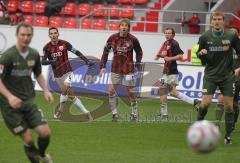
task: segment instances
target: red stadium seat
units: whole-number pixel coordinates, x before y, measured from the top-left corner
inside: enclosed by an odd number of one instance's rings
[[[32,15],[24,15],[24,22],[31,24],[33,27],[34,23],[34,16]]]
[[[122,8],[121,17],[126,18],[133,18],[134,16],[134,9],[133,11],[134,7],[130,5],[126,5],[122,6]]]
[[[78,11],[78,15],[83,16],[89,14],[91,11],[91,5],[86,3],[81,3],[80,5],[79,3]]]
[[[7,10],[10,12],[16,12],[17,8],[18,8],[19,2],[16,0],[10,0],[7,5]]]
[[[105,30],[106,28],[106,20],[104,19],[94,19],[93,22],[93,29],[101,30]]]
[[[108,14],[108,16],[113,17],[119,17],[120,14],[119,9],[116,9],[120,7],[119,6],[114,4],[110,4],[112,5],[108,5],[108,8],[113,8],[109,10],[108,11],[109,16]]]
[[[109,30],[119,30],[119,22],[114,21],[110,21],[112,22],[109,22]]]
[[[77,6],[76,8],[76,3],[66,3],[66,4],[63,10],[63,14],[68,15],[75,15],[76,14],[76,10]]]
[[[70,17],[72,18],[65,18],[64,21],[63,27],[66,28],[77,28],[78,26],[77,19],[74,17]]]
[[[104,5],[102,4],[94,4],[93,7],[93,11],[96,11],[93,13],[93,17],[94,16],[104,17],[105,15],[105,10],[104,10],[100,8],[104,8]]]
[[[37,1],[35,5],[34,12],[37,13],[44,13],[44,10],[46,6],[46,1]]]
[[[22,12],[27,13],[32,13],[33,11],[33,2],[31,1],[26,1],[26,0],[21,3],[21,8]]]
[[[146,31],[149,32],[158,32],[158,24],[152,23],[147,23],[146,26]]]
[[[48,27],[48,17],[46,16],[37,16],[36,19],[35,26],[44,27]]]
[[[117,0],[118,3],[131,3],[133,1],[131,0]]]
[[[57,16],[52,16],[54,17],[50,17],[49,24],[50,27],[54,27],[61,28],[62,26],[62,22],[63,22],[62,18]]]
[[[91,19],[86,18],[82,20],[81,24],[81,28],[84,29],[92,29],[92,19]]]
[[[145,4],[149,1],[147,0],[132,0],[133,3],[140,4]]]

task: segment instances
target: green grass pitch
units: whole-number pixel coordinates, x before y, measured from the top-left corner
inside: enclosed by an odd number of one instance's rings
[[[138,103],[139,109],[139,122],[133,123],[128,121],[130,110],[126,105],[120,102],[119,110],[121,117],[120,122],[111,122],[111,115],[109,114],[103,117],[97,119],[91,122],[69,122],[55,121],[53,118],[54,109],[59,99],[58,95],[55,96],[55,103],[49,106],[45,101],[42,94],[38,92],[36,101],[45,114],[49,121],[49,124],[52,131],[52,136],[51,143],[48,149],[48,153],[52,155],[55,163],[189,163],[203,163],[215,163],[232,163],[239,162],[240,140],[240,128],[239,123],[232,136],[233,144],[228,146],[224,145],[222,140],[216,151],[209,154],[198,154],[192,151],[188,146],[186,142],[186,133],[189,126],[196,118],[196,111],[188,104],[178,101],[169,101],[169,112],[170,116],[169,121],[165,122],[158,119],[159,107],[159,100],[139,99]],[[23,150],[23,146],[21,140],[17,137],[12,135],[8,130],[1,118],[0,125],[0,163],[24,163],[28,162]],[[89,108],[95,108],[99,103],[93,100],[84,97],[80,97],[84,104]],[[214,114],[215,104],[212,104],[206,119],[214,120]],[[224,133],[224,125],[222,122],[221,132]],[[74,114],[78,114],[75,107],[72,110]],[[36,139],[36,134],[33,135]]]

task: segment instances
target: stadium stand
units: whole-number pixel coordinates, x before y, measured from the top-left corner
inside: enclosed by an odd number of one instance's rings
[[[63,8],[61,12],[49,18],[49,22],[45,17],[41,17],[44,15],[44,9],[48,2],[41,0],[6,0],[7,8],[9,12],[11,17],[14,17],[17,9],[21,9],[24,15],[24,21],[36,26],[46,27],[53,26],[67,28],[96,29],[95,30],[118,30],[118,25],[116,21],[122,18],[128,18],[132,21],[131,25],[132,31],[145,32],[160,32],[164,27],[159,24],[161,18],[166,21],[162,15],[161,11],[171,0],[104,0],[106,1],[98,0],[69,0]],[[232,17],[226,27],[232,26],[234,25],[240,29],[240,23],[239,19]],[[240,10],[235,14],[240,18]]]

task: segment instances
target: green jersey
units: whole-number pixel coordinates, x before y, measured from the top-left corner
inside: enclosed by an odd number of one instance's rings
[[[233,49],[234,49],[238,52],[240,52],[240,43],[239,39],[234,31],[225,29],[221,32],[217,33],[210,30],[201,35],[199,39],[199,48],[198,52],[202,50],[202,49],[206,49],[207,51],[207,55],[199,56],[198,56],[202,61],[202,63],[206,65],[205,70],[205,78],[216,82],[225,80],[226,79],[233,74]]]
[[[20,54],[16,46],[13,46],[5,51],[1,57],[0,60],[0,77],[3,83],[6,87],[11,93],[24,101],[32,98],[35,96],[34,85],[31,76],[33,71],[36,77],[41,74],[41,65],[39,53],[35,50],[31,48],[28,49],[28,53],[24,56]],[[3,103],[8,104],[8,102],[6,98],[2,95],[0,95],[0,103]]]

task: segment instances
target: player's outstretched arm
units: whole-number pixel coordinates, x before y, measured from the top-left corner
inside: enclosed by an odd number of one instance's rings
[[[46,100],[50,103],[53,103],[54,101],[54,99],[52,95],[49,91],[47,87],[47,85],[45,80],[42,74],[41,74],[37,76],[36,79],[38,83],[43,90],[44,92],[44,96]]]

